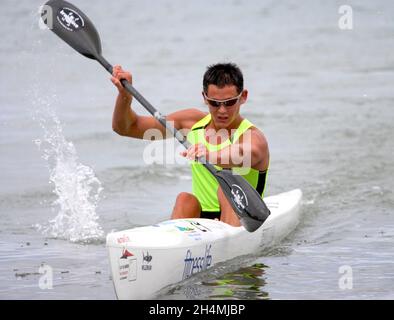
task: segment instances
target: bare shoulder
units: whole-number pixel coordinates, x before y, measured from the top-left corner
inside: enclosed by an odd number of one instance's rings
[[[255,169],[262,170],[267,170],[267,169],[269,165],[270,154],[267,139],[262,131],[255,127],[253,127],[250,129],[252,133],[252,155],[254,154],[256,158],[255,163]]]
[[[262,131],[256,127],[251,127],[250,130],[252,134],[252,138],[255,142],[260,144],[260,146],[268,149],[268,143],[267,139]]]
[[[255,127],[252,127],[246,131],[240,138],[240,143],[244,142],[245,143],[249,143],[252,160],[252,168],[263,171],[267,169],[269,165],[269,156],[270,158],[269,152],[268,143],[266,138],[262,131]],[[246,132],[251,134],[245,134]]]
[[[196,122],[200,120],[208,114],[209,113],[207,113],[195,108],[190,108],[186,109],[183,109],[170,114],[166,117],[168,121],[173,121],[176,128],[179,129],[191,129],[191,128]]]
[[[247,130],[250,134],[248,135],[244,133],[240,138],[240,140],[241,142],[248,138],[252,139],[252,143],[258,145],[259,148],[268,149],[268,142],[265,136],[261,130],[254,126]]]

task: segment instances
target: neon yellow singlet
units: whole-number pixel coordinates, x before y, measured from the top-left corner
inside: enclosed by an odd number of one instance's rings
[[[216,212],[220,211],[220,205],[217,197],[218,183],[215,177],[201,164],[195,161],[191,161],[192,177],[192,191],[199,201],[202,209],[202,211],[212,212]],[[205,129],[211,120],[211,115],[209,114],[194,124],[187,136],[188,141],[192,144],[203,143],[209,151],[217,151],[222,149],[237,141],[241,135],[253,125],[250,121],[244,119],[233,135],[231,140],[229,139],[222,143],[217,145],[214,145],[207,142],[205,138]],[[232,171],[243,176],[263,197],[266,181],[267,171],[261,171],[251,168],[247,168],[233,167]],[[218,169],[222,169],[218,166],[214,166]]]

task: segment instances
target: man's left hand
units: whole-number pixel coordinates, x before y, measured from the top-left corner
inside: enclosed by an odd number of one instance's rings
[[[204,156],[207,160],[208,156],[208,152],[209,153],[205,145],[201,143],[193,145],[186,150],[179,154],[191,160],[195,160],[198,158]]]

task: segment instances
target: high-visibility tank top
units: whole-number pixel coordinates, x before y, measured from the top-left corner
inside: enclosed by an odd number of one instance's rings
[[[199,201],[202,209],[202,211],[215,212],[221,211],[217,195],[219,185],[215,177],[201,164],[195,161],[191,161],[192,177],[192,191]],[[201,143],[205,145],[208,151],[217,151],[222,149],[237,141],[243,133],[254,125],[249,120],[245,119],[243,120],[232,136],[221,144],[215,145],[208,143],[205,138],[205,129],[211,120],[211,115],[209,114],[193,125],[187,136],[188,141],[192,144],[196,144]],[[234,173],[242,175],[257,191],[263,198],[266,182],[268,169],[264,171],[260,171],[252,168],[235,167],[231,168]],[[223,168],[218,166],[214,166],[219,170]]]

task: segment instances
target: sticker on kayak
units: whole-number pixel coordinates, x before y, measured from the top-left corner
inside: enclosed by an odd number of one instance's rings
[[[194,274],[205,270],[209,268],[212,264],[212,256],[210,252],[212,245],[210,244],[205,246],[205,252],[203,256],[193,256],[191,249],[187,249],[186,256],[184,260],[185,265],[184,266],[184,270],[182,278],[182,280],[186,279],[190,277]]]
[[[244,210],[248,205],[248,201],[246,195],[243,191],[238,185],[234,184],[232,184],[231,189],[232,199],[236,206],[240,209]]]
[[[119,280],[124,280],[128,279],[128,281],[135,281],[137,278],[137,260],[135,256],[130,252],[126,249],[123,249],[122,255],[119,260]]]
[[[190,224],[196,228],[202,231],[203,232],[212,231],[209,228],[196,221],[189,221]]]
[[[191,238],[197,241],[202,240],[201,234],[202,234],[201,230],[197,229],[196,231],[194,228],[188,227],[184,227],[176,225],[175,228],[175,230],[179,231],[190,238]]]
[[[67,30],[72,32],[80,29],[84,27],[84,20],[75,10],[68,8],[65,7],[60,9],[57,15],[57,19],[60,24]]]
[[[194,229],[189,227],[175,226],[178,230],[183,232],[194,231]]]
[[[117,239],[117,243],[120,244],[127,242],[131,241],[130,240],[128,236],[126,235],[124,235],[118,238]]]
[[[135,256],[126,249],[123,249],[121,258],[119,259],[126,259],[130,257]]]
[[[147,250],[145,254],[145,252],[142,252],[143,257],[143,261],[142,264],[141,269],[145,271],[151,271],[152,269],[152,265],[149,263],[151,262],[153,257],[149,253]]]

